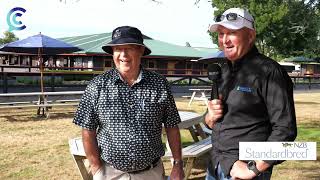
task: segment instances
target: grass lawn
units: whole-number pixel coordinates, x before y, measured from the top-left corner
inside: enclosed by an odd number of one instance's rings
[[[40,119],[35,116],[37,110],[33,109],[21,109],[13,111],[4,110],[0,110],[0,122],[1,126],[0,131],[0,180],[23,179],[64,179],[68,180],[77,179],[81,179],[70,154],[68,144],[68,138],[80,137],[80,128],[72,124],[74,108],[53,108],[50,119]],[[272,179],[280,180],[281,179],[320,179],[320,160],[319,156],[320,148],[320,93],[300,93],[295,95],[295,100],[298,129],[298,136],[297,141],[314,141],[318,142],[318,161],[287,161],[275,167]],[[200,113],[204,112],[206,108],[203,103],[197,101],[193,103],[191,108],[187,107],[188,99],[177,98],[176,101],[179,110],[192,111]],[[191,179],[201,180],[205,175],[207,156],[204,156],[196,161],[196,166],[192,171]],[[192,139],[188,131],[182,131],[182,135],[184,144]],[[165,168],[168,175],[170,169],[169,162],[165,162]]]

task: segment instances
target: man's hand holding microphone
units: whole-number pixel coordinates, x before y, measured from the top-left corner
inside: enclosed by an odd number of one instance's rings
[[[223,115],[223,107],[221,99],[214,99],[208,102],[208,113],[207,113],[205,118],[205,122],[209,128],[210,127],[212,129],[217,120],[221,118]]]
[[[211,95],[210,101],[208,103],[208,111],[205,118],[205,122],[209,128],[213,128],[214,124],[223,116],[223,110],[222,97],[218,95],[218,81],[221,77],[221,69],[219,65],[217,64],[210,64],[208,67],[208,77],[212,82],[213,80]]]

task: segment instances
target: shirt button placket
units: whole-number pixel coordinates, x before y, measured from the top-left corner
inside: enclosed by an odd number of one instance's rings
[[[135,123],[133,121],[135,116],[134,103],[135,102],[134,99],[134,95],[132,90],[130,89],[129,88],[128,99],[128,117],[130,118],[131,122],[131,123]]]
[[[133,163],[132,164],[131,169],[134,170],[136,169],[135,158],[135,141],[134,136],[135,130],[134,125],[135,127],[135,121],[134,116],[135,118],[134,101],[134,94],[132,89],[130,88],[129,87],[128,94],[128,117],[130,122],[128,123],[130,124],[129,129],[129,141],[131,145],[131,152],[129,152],[130,154],[130,158]]]

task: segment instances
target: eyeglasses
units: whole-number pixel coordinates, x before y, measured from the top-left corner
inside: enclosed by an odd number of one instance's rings
[[[216,16],[214,20],[216,21],[214,22],[221,22],[225,18],[229,21],[236,21],[238,17],[240,17],[252,23],[254,23],[253,21],[246,18],[236,13],[229,13],[225,15],[220,15]]]

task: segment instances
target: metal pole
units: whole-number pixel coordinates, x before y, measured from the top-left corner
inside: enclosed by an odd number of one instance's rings
[[[54,92],[55,90],[55,77],[54,73],[51,73],[51,91]]]
[[[5,71],[3,74],[3,86],[4,84],[3,89],[3,93],[8,93],[8,81],[7,74]]]
[[[42,54],[42,50],[40,47],[38,50],[38,55],[40,66],[40,83],[41,91],[42,95],[40,96],[39,103],[40,105],[44,104],[44,97],[45,99],[43,92],[44,94],[44,89],[43,74],[43,65]],[[41,112],[42,109],[42,116],[44,116],[44,108],[46,107],[39,107],[38,110],[38,112]]]
[[[44,88],[43,73],[43,68],[42,61],[42,57],[39,56],[40,68],[40,84],[42,94],[44,92]]]

